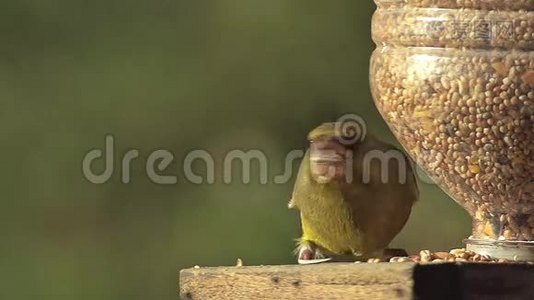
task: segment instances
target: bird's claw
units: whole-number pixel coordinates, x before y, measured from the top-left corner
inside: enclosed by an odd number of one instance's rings
[[[322,252],[313,245],[309,243],[305,242],[301,242],[298,249],[298,264],[317,264],[327,262],[333,259],[329,257],[326,257]]]

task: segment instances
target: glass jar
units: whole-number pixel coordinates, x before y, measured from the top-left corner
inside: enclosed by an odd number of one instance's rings
[[[377,48],[371,58],[370,79],[375,104],[395,135],[410,155],[447,193],[467,210],[473,218],[473,234],[466,242],[468,249],[484,254],[513,259],[534,260],[534,0],[375,0],[378,8],[373,18],[372,31]]]

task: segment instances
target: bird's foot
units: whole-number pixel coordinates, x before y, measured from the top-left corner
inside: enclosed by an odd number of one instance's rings
[[[330,261],[333,258],[326,257],[322,251],[312,242],[306,241],[301,240],[297,248],[298,260],[298,264],[316,264]]]

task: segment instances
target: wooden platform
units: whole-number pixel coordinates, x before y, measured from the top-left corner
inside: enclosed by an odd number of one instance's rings
[[[324,264],[301,266],[297,265],[200,268],[185,269],[179,272],[179,291],[182,299],[242,299],[246,300],[259,299],[370,299],[374,300],[389,299],[534,299],[534,265],[520,264],[458,263],[426,264],[398,263],[359,264],[350,263],[328,263]]]

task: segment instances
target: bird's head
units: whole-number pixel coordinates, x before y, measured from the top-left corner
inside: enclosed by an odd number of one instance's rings
[[[336,123],[324,123],[310,132],[308,135],[308,139],[310,143],[310,165],[312,174],[316,181],[320,183],[326,183],[335,180],[344,180],[347,167],[347,155],[351,148],[351,147],[342,143],[342,137],[340,137],[337,128]]]

